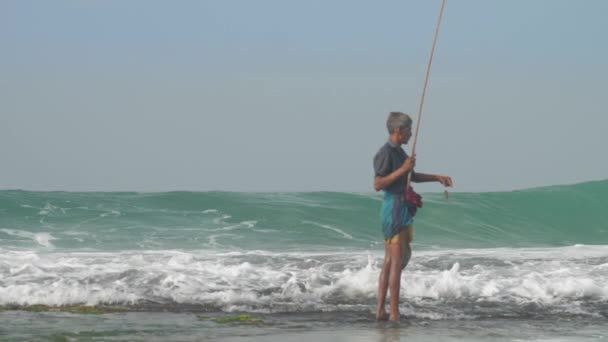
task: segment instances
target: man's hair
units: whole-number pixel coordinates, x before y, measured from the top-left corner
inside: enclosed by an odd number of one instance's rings
[[[412,125],[412,120],[409,115],[402,112],[391,112],[388,117],[387,122],[387,127],[389,134],[392,134],[395,130],[404,128]]]

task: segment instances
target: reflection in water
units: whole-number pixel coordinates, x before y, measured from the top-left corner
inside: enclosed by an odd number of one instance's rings
[[[379,338],[378,341],[381,342],[396,342],[400,341],[401,329],[400,325],[397,323],[390,323],[388,322],[383,324],[379,324],[378,329],[377,328]]]

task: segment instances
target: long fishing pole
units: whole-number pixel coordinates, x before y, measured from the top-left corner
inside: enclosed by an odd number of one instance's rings
[[[441,23],[446,2],[446,0],[442,0],[441,6],[438,18],[436,25],[434,36],[426,70],[426,73],[421,95],[420,98],[418,110],[416,121],[416,125],[413,143],[412,148],[412,156],[415,155],[417,141],[422,113],[425,97],[427,87],[429,79],[433,58],[436,43],[440,29]],[[412,172],[409,172],[406,185],[406,189],[408,189],[410,185]],[[447,197],[447,190],[446,195]]]

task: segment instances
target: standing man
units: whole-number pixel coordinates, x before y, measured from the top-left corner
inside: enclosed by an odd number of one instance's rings
[[[400,146],[407,144],[412,134],[412,120],[408,115],[401,112],[391,112],[387,120],[388,142],[381,147],[374,157],[374,168],[375,172],[374,187],[376,191],[384,190],[384,197],[380,215],[385,245],[385,254],[383,266],[379,277],[378,296],[378,302],[376,318],[380,320],[388,319],[392,321],[399,321],[399,298],[401,274],[408,262],[411,255],[411,249],[410,244],[413,238],[413,216],[416,204],[408,200],[416,196],[406,196],[406,186],[409,172],[412,172],[411,181],[416,182],[438,182],[447,187],[452,186],[452,179],[447,176],[417,173],[413,171],[415,164],[415,155],[409,157]],[[387,291],[390,286],[390,313],[388,318],[385,309],[385,303]]]

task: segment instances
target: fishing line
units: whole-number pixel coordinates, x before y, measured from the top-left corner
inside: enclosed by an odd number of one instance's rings
[[[441,6],[438,18],[436,25],[434,36],[426,70],[425,78],[419,103],[418,111],[416,119],[416,126],[415,130],[413,143],[412,148],[412,156],[415,155],[417,141],[421,119],[423,107],[431,69],[435,47],[436,47],[436,43],[440,29],[441,23],[446,2],[446,0],[442,0]],[[412,171],[408,175],[406,186],[408,190],[411,180]],[[445,193],[447,199],[447,189]]]

